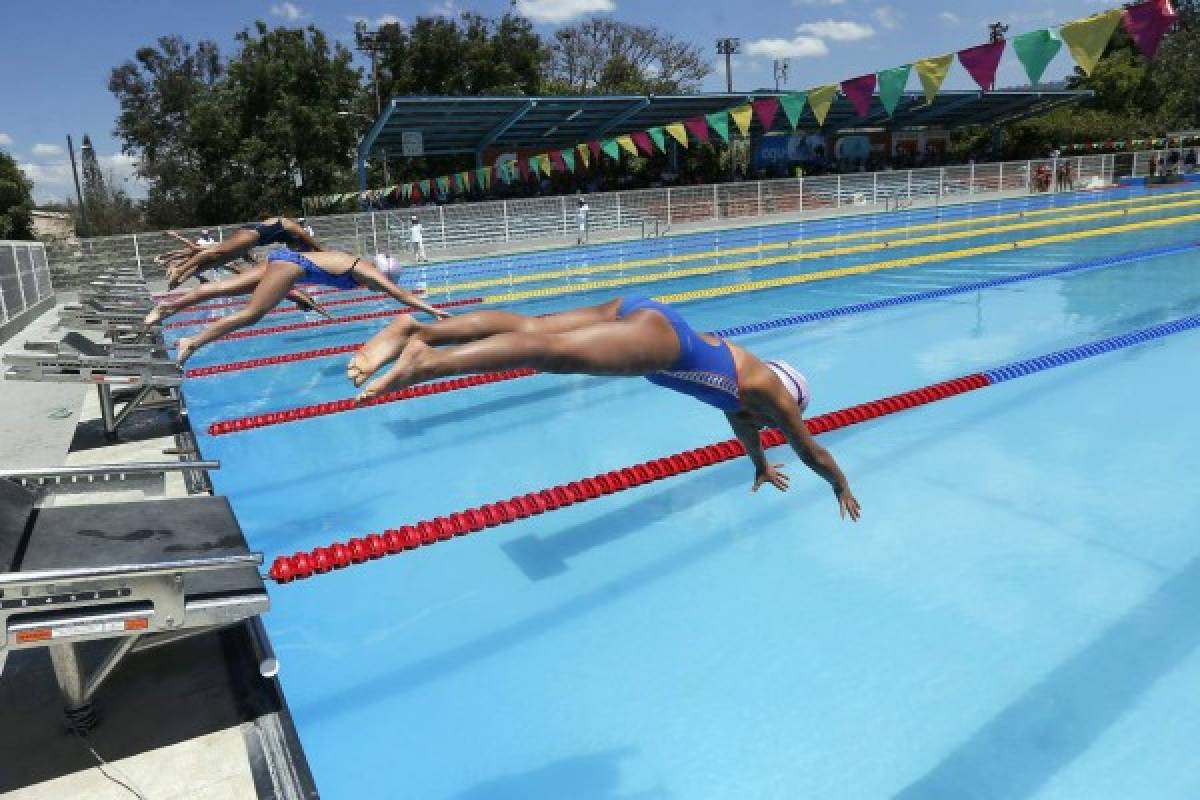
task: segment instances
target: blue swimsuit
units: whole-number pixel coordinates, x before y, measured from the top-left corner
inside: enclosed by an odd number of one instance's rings
[[[311,249],[301,241],[297,239],[285,229],[282,220],[278,220],[272,223],[253,223],[240,226],[241,229],[255,231],[258,237],[260,247],[272,244],[282,244],[291,249],[298,252],[307,252]]]
[[[650,309],[659,313],[671,324],[678,338],[680,350],[679,358],[670,368],[647,375],[646,379],[655,384],[693,397],[723,411],[736,411],[741,407],[737,372],[732,353],[723,339],[716,345],[709,344],[670,306],[636,295],[628,295],[621,298],[617,318],[623,318],[641,309]]]
[[[287,249],[277,249],[270,252],[269,261],[286,261],[301,267],[305,273],[300,280],[307,283],[314,283],[341,289],[349,289],[356,288],[360,285],[352,276],[353,270],[358,261],[345,273],[336,275],[327,272],[316,265],[309,259],[300,253]]]

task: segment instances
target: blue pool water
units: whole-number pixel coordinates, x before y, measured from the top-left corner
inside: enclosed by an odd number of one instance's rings
[[[275,588],[266,622],[282,664],[281,679],[323,796],[409,797],[433,800],[686,798],[1182,798],[1200,795],[1193,743],[1200,739],[1199,526],[1200,423],[1195,408],[1198,331],[1112,353],[824,435],[865,508],[861,523],[841,522],[829,489],[781,448],[771,452],[793,474],[793,491],[749,493],[753,470],[741,459],[452,541]],[[541,376],[216,437],[202,433],[212,421],[351,396],[343,355],[188,381],[184,389],[203,454],[223,461],[213,483],[230,498],[252,545],[271,557],[475,506],[730,437],[719,413],[638,379]],[[809,374],[816,414],[1200,312],[1200,250],[1180,252],[739,337],[738,343],[763,356],[787,358]],[[678,307],[696,327],[710,329],[1200,240],[1200,222],[1169,225],[684,303]],[[512,270],[513,274],[930,223],[932,211],[749,229],[653,242],[560,251],[438,267],[446,284]],[[830,244],[825,258],[638,285],[637,292],[654,295],[1197,213],[1200,206],[1163,207],[1148,212],[847,256]],[[194,358],[195,366],[361,341],[386,322],[376,320],[217,343]],[[1113,193],[942,208],[946,221],[1062,205],[1062,217],[1084,213],[1090,203],[1132,199],[1131,208],[1177,203],[1200,193]],[[515,310],[540,314],[617,295],[610,288],[514,304]],[[339,315],[388,307],[375,302],[334,308]],[[569,287],[570,277],[513,287]],[[728,263],[734,256],[717,255],[681,266]],[[277,313],[263,325],[305,319]]]

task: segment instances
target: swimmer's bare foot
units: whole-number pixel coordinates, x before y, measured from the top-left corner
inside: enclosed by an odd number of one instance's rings
[[[400,355],[412,334],[418,329],[419,324],[407,314],[398,318],[377,334],[355,353],[347,366],[347,375],[356,387],[360,386],[386,363],[396,358]]]
[[[169,305],[160,303],[153,308],[144,318],[143,323],[148,326],[151,326],[160,323],[164,318],[169,316],[175,312]]]
[[[178,365],[182,366],[195,351],[195,346],[192,339],[188,337],[182,337],[176,341],[177,351],[177,356],[176,361]]]
[[[381,377],[376,380],[360,393],[357,398],[358,402],[368,401],[382,394],[406,388],[421,382],[424,378],[422,374],[423,369],[434,350],[418,338],[414,337],[409,339],[396,363]]]

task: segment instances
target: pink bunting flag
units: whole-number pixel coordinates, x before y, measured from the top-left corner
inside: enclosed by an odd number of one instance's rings
[[[528,159],[518,157],[516,161],[521,180],[524,182],[528,180],[529,174],[529,170]]]
[[[566,172],[566,166],[559,150],[552,150],[549,154],[552,165],[552,168],[560,172]]]
[[[980,87],[984,91],[992,89],[1000,60],[1006,44],[1005,40],[1001,39],[997,41],[958,51],[959,61]]]
[[[1125,29],[1137,47],[1141,50],[1148,60],[1153,59],[1163,34],[1176,22],[1178,15],[1169,0],[1148,0],[1125,8],[1122,17]]]
[[[780,103],[779,98],[775,97],[769,97],[767,98],[762,98],[752,101],[752,105],[754,113],[764,131],[770,131],[777,113]]]
[[[630,134],[631,138],[638,148],[647,156],[653,155],[654,151],[654,145],[648,133],[644,131],[637,131]]]
[[[593,160],[599,161],[601,153],[601,143],[597,140],[592,140],[587,143],[592,154]]]
[[[412,203],[419,203],[422,199],[422,194],[418,183],[415,182],[411,184],[411,190],[410,199]]]
[[[709,130],[707,120],[703,117],[695,117],[684,121],[684,125],[692,135],[701,142],[707,144],[709,141]]]
[[[876,73],[871,73],[841,82],[841,89],[853,106],[860,117],[868,117],[871,100],[876,84]]]

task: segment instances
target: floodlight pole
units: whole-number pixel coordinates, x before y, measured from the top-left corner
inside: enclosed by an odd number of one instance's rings
[[[80,210],[81,221],[84,235],[88,234],[90,230],[86,212],[86,208],[83,201],[78,173],[76,165],[75,153],[71,136],[68,133],[67,140],[75,187]]]
[[[740,52],[740,38],[725,37],[717,40],[716,45],[718,54],[725,56],[725,60],[727,83],[727,93],[733,93],[733,85],[731,56]]]
[[[367,30],[364,25],[355,28],[356,49],[369,54],[372,66],[372,77],[377,109],[376,114],[377,118],[382,114],[382,107],[378,68],[378,53],[387,48],[388,44],[379,30]],[[385,185],[391,184],[388,164],[388,160],[386,148],[383,149],[383,168]]]

